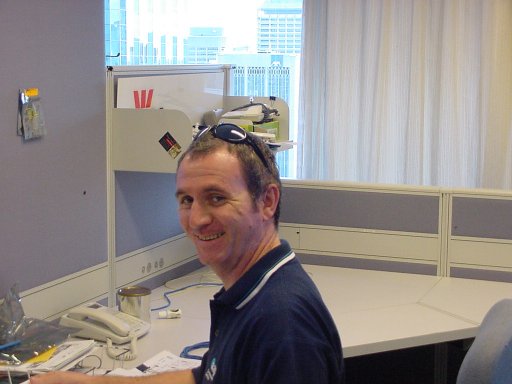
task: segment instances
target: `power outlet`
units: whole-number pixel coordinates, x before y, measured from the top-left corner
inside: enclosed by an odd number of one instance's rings
[[[142,275],[149,274],[153,271],[153,272],[163,268],[165,267],[165,262],[163,257],[161,257],[157,260],[153,261],[155,262],[149,261],[144,265],[142,265],[141,270]]]
[[[177,266],[186,261],[191,259],[196,256],[196,251],[191,241],[184,235],[171,241],[162,242],[161,244],[152,246],[145,250],[140,250],[131,255],[127,255],[116,261],[116,285],[121,286],[126,285],[137,281],[141,281],[165,271],[173,266]]]

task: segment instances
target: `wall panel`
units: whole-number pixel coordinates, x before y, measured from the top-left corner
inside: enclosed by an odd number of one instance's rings
[[[0,216],[0,297],[16,282],[22,291],[103,263],[107,261],[105,116],[104,9],[103,0],[1,0],[0,5]],[[39,87],[47,132],[44,138],[26,142],[16,134],[19,88]]]

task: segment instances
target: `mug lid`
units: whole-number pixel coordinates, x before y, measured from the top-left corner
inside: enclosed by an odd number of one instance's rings
[[[125,287],[118,289],[117,294],[123,296],[145,296],[150,294],[151,290],[148,288],[140,286],[127,286],[129,287]]]

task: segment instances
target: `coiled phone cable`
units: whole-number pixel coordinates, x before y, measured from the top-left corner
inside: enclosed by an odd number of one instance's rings
[[[130,361],[136,359],[137,355],[137,337],[135,333],[131,331],[130,336],[130,350],[124,350],[121,354],[116,352],[120,350],[118,348],[114,348],[112,344],[112,340],[109,338],[106,339],[107,349],[107,355],[111,358],[115,360],[124,361]]]

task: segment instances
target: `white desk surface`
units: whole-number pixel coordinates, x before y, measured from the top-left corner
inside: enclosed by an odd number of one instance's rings
[[[479,325],[488,309],[501,298],[512,297],[512,284],[506,283],[411,274],[320,266],[303,265],[316,283],[339,329],[345,357],[349,357],[474,337]],[[152,312],[152,331],[139,340],[139,358],[134,362],[125,362],[124,367],[134,366],[163,350],[168,350],[178,355],[185,346],[209,340],[209,300],[221,287],[194,287],[170,296],[172,308],[181,308],[183,314],[181,319],[157,319],[157,312]],[[211,272],[204,268],[191,274],[173,281],[166,287],[160,287],[152,291],[151,309],[165,305],[164,292],[196,283],[218,281]]]

